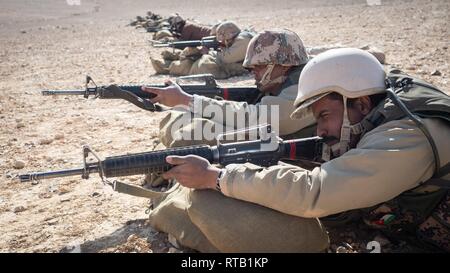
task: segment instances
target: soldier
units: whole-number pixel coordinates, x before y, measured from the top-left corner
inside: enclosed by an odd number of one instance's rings
[[[253,33],[245,30],[241,31],[239,27],[233,22],[224,22],[217,26],[216,39],[224,45],[217,52],[204,48],[200,49],[196,48],[185,48],[178,56],[166,51],[162,53],[164,62],[151,58],[152,65],[157,73],[162,74],[167,74],[179,76],[184,75],[203,74],[207,73],[212,74],[218,79],[223,79],[243,74],[247,71],[242,67],[242,62],[244,58],[248,43],[253,36]]]
[[[166,88],[145,88],[143,90],[158,95],[151,101],[173,107],[182,105],[190,107],[189,112],[175,111],[170,111],[160,124],[160,140],[167,147],[182,146],[196,144],[215,144],[217,134],[234,129],[236,124],[229,124],[219,116],[210,118],[202,112],[206,106],[216,106],[228,115],[236,115],[240,112],[245,111],[249,113],[260,113],[261,108],[268,106],[279,106],[279,133],[284,136],[298,131],[301,126],[290,119],[290,113],[294,110],[293,105],[297,92],[297,82],[302,69],[309,59],[301,40],[294,32],[287,30],[271,30],[258,33],[250,42],[242,65],[253,73],[255,78],[257,87],[261,92],[261,98],[259,102],[254,104],[249,104],[245,102],[221,101],[201,96],[185,94],[178,85],[174,84]],[[188,140],[177,137],[185,135],[191,135],[192,130],[206,127],[215,128],[215,135],[209,139]],[[173,127],[183,115],[191,116],[191,112],[196,115],[189,124],[180,128]],[[247,120],[243,123],[256,125],[254,120]],[[232,36],[230,35],[223,40],[228,43]],[[270,121],[270,116],[265,120]],[[202,106],[194,109],[194,106]]]
[[[208,54],[204,54],[200,59],[195,62],[190,70],[189,74],[193,75],[196,74],[204,74],[209,73],[214,75],[218,79],[225,79],[234,76],[245,74],[247,72],[242,65],[243,60],[244,60],[249,42],[253,37],[255,33],[245,30],[241,30],[235,23],[227,21],[220,24],[217,28],[216,39],[222,45],[221,49],[217,51],[213,51]],[[205,48],[202,53],[209,53]]]
[[[199,40],[205,37],[211,36],[215,35],[216,27],[217,29],[218,24],[211,26],[203,25],[190,21],[186,20],[177,13],[170,16],[167,20],[168,26],[169,24],[169,29],[160,30],[154,34],[153,40],[161,40],[166,38],[170,38],[175,39],[180,41],[195,40]]]
[[[222,169],[211,166],[206,160],[195,156],[168,157],[167,161],[176,166],[164,174],[165,179],[175,179],[181,184],[189,188],[214,190],[194,190],[189,193],[188,214],[193,223],[219,251],[237,251],[250,248],[254,251],[272,251],[260,248],[263,240],[270,241],[258,226],[262,220],[254,218],[247,221],[241,217],[241,211],[248,212],[251,205],[255,212],[263,207],[275,210],[280,214],[305,219],[333,216],[346,212],[358,212],[367,224],[395,238],[408,238],[424,247],[430,247],[434,250],[450,251],[449,179],[450,163],[450,97],[430,84],[403,74],[396,70],[386,75],[381,64],[370,53],[357,49],[334,49],[318,55],[305,66],[299,80],[298,93],[292,117],[300,120],[311,112],[317,122],[317,135],[329,138],[324,155],[326,162],[310,171],[296,166],[281,165],[265,168],[249,164],[231,164]],[[299,247],[298,251],[305,251],[307,245],[318,251],[323,241],[319,234],[307,244]],[[285,243],[277,246],[283,249],[291,247],[292,241],[307,240],[302,236],[285,236]],[[305,228],[301,223],[297,223],[300,230]],[[233,235],[228,234],[226,230],[233,230]],[[247,238],[260,243],[252,244]],[[237,223],[245,220],[246,226]]]

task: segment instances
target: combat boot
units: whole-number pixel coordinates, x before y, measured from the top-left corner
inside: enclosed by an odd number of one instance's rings
[[[166,60],[173,61],[181,59],[180,58],[180,51],[177,51],[175,52],[171,50],[163,50],[165,51],[161,52],[161,55],[165,61]]]
[[[162,61],[151,58],[150,57],[151,63],[157,75],[158,74],[169,74],[169,70],[168,65],[167,65],[164,63]]]

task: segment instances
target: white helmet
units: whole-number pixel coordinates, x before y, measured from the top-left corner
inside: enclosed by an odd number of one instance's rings
[[[367,52],[356,48],[341,48],[327,51],[310,60],[304,68],[300,76],[298,94],[294,104],[296,108],[290,117],[300,119],[308,116],[309,109],[312,104],[327,95],[333,92],[339,93],[343,96],[344,110],[343,124],[341,130],[340,155],[348,149],[348,143],[353,129],[355,125],[350,126],[347,114],[347,98],[356,98],[386,92],[385,77],[385,73],[383,67],[380,63],[374,56]]]

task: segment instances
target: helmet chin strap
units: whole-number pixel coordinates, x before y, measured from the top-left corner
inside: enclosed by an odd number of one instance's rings
[[[274,79],[271,79],[271,77],[273,70],[275,66],[274,64],[269,64],[268,66],[267,64],[267,69],[263,75],[261,81],[258,82],[258,86],[261,90],[261,91],[265,92],[265,90],[264,90],[267,86],[271,84],[282,83],[286,80],[287,77],[284,75],[282,75]]]
[[[348,117],[347,101],[347,97],[343,96],[343,102],[344,108],[343,117],[343,121],[341,129],[340,142],[339,152],[339,156],[343,154],[348,151],[349,147],[351,132],[351,128],[350,123]]]
[[[357,124],[350,125],[350,122],[348,118],[347,97],[343,96],[344,111],[343,114],[343,122],[341,128],[340,141],[335,144],[330,146],[325,143],[323,145],[322,160],[328,161],[335,157],[341,156],[350,149],[350,140],[352,135],[356,135],[360,134],[364,131],[364,127],[361,122],[355,123]]]

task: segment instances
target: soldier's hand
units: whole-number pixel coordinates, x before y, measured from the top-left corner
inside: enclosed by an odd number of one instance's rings
[[[209,48],[204,46],[201,47],[201,52],[204,56],[204,54],[208,54],[209,52]]]
[[[171,107],[183,105],[181,106],[188,106],[191,99],[192,95],[186,93],[182,89],[178,84],[172,82],[169,79],[166,83],[167,87],[162,88],[148,87],[142,87],[142,90],[149,93],[155,94],[156,96],[149,100],[153,103],[159,103]]]
[[[182,185],[190,188],[201,189],[216,189],[216,182],[220,172],[220,169],[211,165],[207,160],[198,156],[192,155],[187,156],[167,156],[166,161],[170,164],[175,165],[173,168],[163,174],[163,179],[175,179]]]

